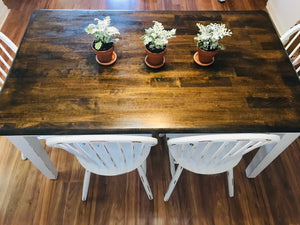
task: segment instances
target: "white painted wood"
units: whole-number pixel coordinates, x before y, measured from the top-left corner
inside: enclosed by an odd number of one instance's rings
[[[61,148],[75,155],[82,166],[88,171],[99,175],[110,176],[118,175],[130,172],[131,171],[137,169],[146,192],[149,199],[154,199],[147,179],[145,174],[146,172],[146,160],[150,152],[151,147],[157,144],[157,139],[151,137],[123,135],[77,135],[75,136],[62,136],[50,137],[46,139],[46,144],[52,147]],[[85,177],[82,200],[85,201],[86,199],[88,183],[89,179]]]
[[[151,200],[153,199],[153,195],[148,181],[146,175],[143,170],[141,166],[140,165],[137,169],[141,180],[145,190],[150,201]]]
[[[234,181],[233,172],[233,168],[232,168],[228,171],[227,172],[228,187],[229,195],[231,197],[235,196],[234,195]]]
[[[1,90],[6,78],[11,65],[13,63],[13,59],[15,54],[17,50],[17,46],[6,36],[2,33],[0,31],[0,72],[3,76],[4,77],[0,76],[0,83],[2,84],[0,87],[0,92]],[[8,52],[12,50],[14,55],[10,55],[12,54]],[[1,56],[6,56],[5,58]]]
[[[56,179],[58,174],[58,173],[56,168],[43,147],[37,137],[33,136],[7,136],[8,140],[10,140],[14,146],[20,150],[47,178],[52,179]]]
[[[270,145],[262,146],[256,154],[246,169],[246,176],[249,178],[254,178],[258,175],[278,156],[294,141],[299,137],[300,133],[285,133],[281,134],[278,134],[281,138],[279,142],[278,143],[274,145]]]
[[[86,170],[85,171],[84,181],[83,184],[82,197],[82,201],[86,201],[88,192],[89,185],[90,179],[90,175],[91,175],[90,171]]]
[[[181,167],[197,174],[216,174],[226,172],[228,173],[228,182],[229,196],[233,197],[233,167],[237,165],[242,158],[242,156],[250,151],[258,148],[264,145],[278,143],[280,139],[279,135],[263,134],[216,134],[212,135],[187,136],[169,139],[168,144],[170,155],[170,164],[173,164],[174,158],[179,168]],[[172,192],[181,172],[177,172],[177,168],[164,199],[167,201]]]
[[[174,158],[172,156],[169,150],[169,154],[170,168],[171,176],[173,177],[175,173],[175,163],[176,163]]]
[[[176,185],[181,174],[183,170],[183,167],[179,165],[178,166],[175,173],[174,174],[170,183],[167,191],[164,197],[164,200],[165,202],[169,200],[170,196],[172,193]]]
[[[294,66],[297,73],[298,73],[299,78],[300,80],[300,73],[299,75],[300,69],[300,41],[299,43],[300,35],[300,24],[298,24],[290,29],[281,36],[281,38],[280,38],[287,52],[289,52],[289,57],[291,61]]]
[[[146,175],[147,171],[147,161],[145,160],[142,164],[141,166],[143,170],[143,171]]]
[[[24,153],[21,152],[21,156],[22,160],[27,160],[27,158]]]

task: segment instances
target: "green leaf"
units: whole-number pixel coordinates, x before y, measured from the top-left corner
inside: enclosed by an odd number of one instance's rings
[[[223,45],[219,45],[219,47],[221,50],[225,50],[227,48]]]
[[[101,48],[102,44],[102,42],[98,42],[96,43],[95,44],[95,49],[98,50]]]

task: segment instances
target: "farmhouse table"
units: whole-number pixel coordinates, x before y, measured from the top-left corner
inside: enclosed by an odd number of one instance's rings
[[[281,136],[281,141],[275,146],[264,147],[259,150],[247,168],[246,173],[248,177],[255,177],[290,144],[300,135],[300,85],[295,71],[266,12],[260,11],[90,11],[64,10],[36,10],[32,15],[7,80],[0,97],[0,135],[5,136],[39,168],[49,179],[57,178],[57,170],[37,138],[39,135],[108,134],[121,133],[125,134],[136,133],[244,133],[253,132],[276,133]],[[196,50],[196,43],[194,39],[198,31],[196,22],[207,23],[223,23],[232,30],[233,35],[220,41],[227,47],[215,56],[215,62],[210,66],[202,67],[194,62],[193,57]],[[97,18],[103,19],[106,15],[111,17],[111,24],[120,30],[120,40],[115,44],[116,62],[110,66],[99,65],[91,48],[92,38],[87,35],[84,29]],[[144,33],[145,29],[153,25],[153,20],[162,22],[166,29],[176,28],[176,38],[170,40],[167,49],[166,63],[161,69],[150,69],[144,62],[145,54],[143,42],[140,38]]]

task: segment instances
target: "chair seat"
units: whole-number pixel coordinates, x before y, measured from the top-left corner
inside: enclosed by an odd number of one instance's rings
[[[233,159],[228,160],[227,162],[223,162],[218,164],[211,163],[200,163],[200,164],[195,161],[188,163],[187,160],[178,160],[177,163],[187,170],[194,173],[207,175],[212,174],[217,174],[226,172],[237,165],[240,161],[243,158],[240,156]]]

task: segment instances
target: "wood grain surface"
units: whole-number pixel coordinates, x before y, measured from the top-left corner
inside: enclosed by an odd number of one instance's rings
[[[300,87],[298,79],[267,14],[262,11],[241,11],[237,12],[219,11],[120,11],[38,10],[33,13],[23,39],[12,69],[0,97],[0,135],[19,134],[63,134],[162,132],[296,132],[300,129]],[[121,31],[120,41],[114,45],[118,58],[114,65],[105,67],[98,64],[90,46],[92,40],[83,29],[96,18],[102,18],[107,15],[111,16],[112,24]],[[232,30],[233,35],[221,41],[227,48],[216,55],[214,65],[207,67],[200,67],[192,60],[197,45],[193,39],[197,32],[196,22],[207,24],[211,22],[224,23]],[[139,39],[144,33],[144,29],[152,26],[154,20],[162,22],[166,29],[177,28],[177,37],[169,41],[165,66],[157,70],[150,69],[144,63],[145,52],[143,42]]]

